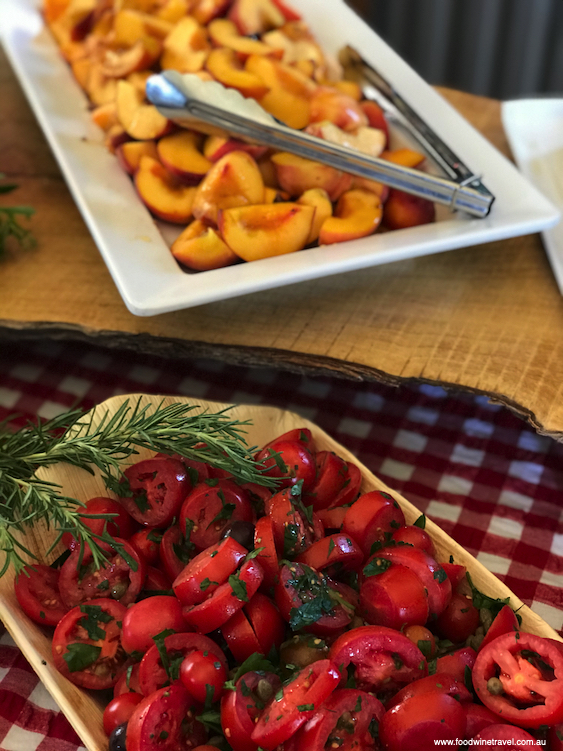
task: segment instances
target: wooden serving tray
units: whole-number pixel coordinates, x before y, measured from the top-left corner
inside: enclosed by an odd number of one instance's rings
[[[27,618],[18,605],[13,588],[14,573],[10,569],[0,581],[0,617],[15,641],[70,722],[89,751],[107,751],[107,739],[102,726],[103,700],[94,693],[75,687],[55,669],[52,662],[50,630],[43,629]],[[261,446],[277,436],[296,427],[307,427],[311,429],[317,445],[322,450],[331,450],[360,466],[363,476],[362,491],[383,490],[390,493],[400,503],[408,523],[412,523],[421,515],[418,509],[376,477],[347,450],[314,424],[294,413],[270,407],[240,405],[233,407],[230,416],[237,419],[252,422],[247,427],[247,443],[252,446]],[[503,598],[510,597],[512,606],[519,609],[522,620],[522,630],[562,641],[558,634],[480,563],[429,519],[426,528],[436,547],[438,560],[447,562],[452,554],[456,563],[466,566],[476,586],[489,596]],[[92,475],[83,470],[63,463],[41,471],[41,477],[60,484],[64,493],[84,501],[99,495],[111,495],[98,474]],[[141,404],[166,404],[195,402],[182,397],[168,397],[131,395],[113,397],[97,407],[95,411],[100,417],[106,410],[112,415],[128,398],[132,405],[141,397]],[[51,563],[64,549],[53,551],[49,559],[45,559],[45,553],[54,537],[53,532],[45,529],[33,528],[26,537],[26,545],[42,562]],[[216,411],[230,405],[200,400],[195,404],[210,411]],[[142,449],[133,461],[137,461],[150,455],[149,451]]]

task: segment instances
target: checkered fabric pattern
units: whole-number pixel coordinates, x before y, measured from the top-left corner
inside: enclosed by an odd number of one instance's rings
[[[212,360],[174,361],[80,344],[41,343],[36,345],[3,343],[0,352],[0,420],[7,419],[16,426],[38,416],[49,418],[77,404],[87,409],[116,394],[135,392],[180,394],[196,398],[238,403],[270,404],[299,413],[319,425],[350,450],[377,475],[408,498],[511,587],[530,606],[557,630],[563,629],[563,446],[538,434],[504,408],[485,399],[426,385],[396,388],[324,377],[313,378],[267,369],[236,367]],[[81,744],[5,633],[0,639],[0,751],[74,751]]]

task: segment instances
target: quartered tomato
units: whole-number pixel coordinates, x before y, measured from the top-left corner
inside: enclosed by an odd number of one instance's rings
[[[432,540],[427,532],[419,526],[411,525],[403,525],[394,531],[390,538],[396,542],[402,542],[421,549],[429,555],[435,557],[435,549]]]
[[[293,557],[306,550],[317,537],[313,515],[310,520],[306,515],[304,506],[299,507],[300,494],[295,492],[291,487],[277,493],[270,498],[266,506],[266,512],[272,522],[275,545],[280,557]]]
[[[435,624],[438,635],[457,644],[465,642],[468,637],[474,634],[480,623],[480,618],[478,609],[474,606],[471,599],[460,593],[454,593],[443,612],[437,618]]]
[[[219,542],[228,526],[236,521],[252,522],[254,518],[254,513],[249,498],[245,491],[229,479],[210,479],[196,486],[187,496],[182,504],[179,514],[179,521],[181,529],[190,532],[190,542],[194,544],[199,552]]]
[[[349,479],[348,471],[348,467],[345,461],[333,452],[327,451],[321,451],[316,454],[315,460],[316,464],[316,480],[313,486],[307,494],[306,502],[311,503],[316,511],[333,505],[340,492],[344,489]]]
[[[162,538],[162,532],[154,528],[145,528],[133,534],[128,541],[145,561],[146,565],[156,565],[159,560],[159,549]]]
[[[235,751],[257,751],[259,745],[251,740],[251,736],[258,720],[266,704],[278,691],[281,685],[279,677],[273,673],[249,671],[237,680],[234,690],[227,691],[221,701],[221,724],[228,743]]]
[[[464,681],[467,669],[472,670],[474,665],[477,654],[473,648],[469,647],[463,647],[449,654],[444,655],[438,658],[437,663],[437,672],[445,672],[455,677],[460,681]]]
[[[386,535],[392,533],[394,528],[405,524],[404,515],[397,501],[389,494],[382,491],[371,491],[360,496],[356,502],[349,508],[344,520],[342,531],[352,536],[361,547],[365,555],[370,555],[373,543],[384,540]]]
[[[277,439],[257,454],[256,460],[262,463],[267,469],[266,475],[280,479],[283,486],[287,486],[302,482],[303,490],[308,491],[313,487],[316,477],[315,457],[302,441],[293,441]]]
[[[256,559],[260,564],[264,573],[263,585],[268,589],[279,581],[279,565],[274,536],[274,526],[270,516],[264,516],[257,520],[255,527],[254,546],[255,550],[259,551]]]
[[[59,571],[49,566],[37,564],[33,566],[26,566],[20,573],[15,581],[15,594],[20,606],[27,616],[37,623],[46,626],[55,626],[69,609],[63,602],[59,592]]]
[[[112,537],[118,537],[127,540],[133,532],[134,524],[133,519],[118,501],[107,497],[95,497],[86,501],[84,509],[81,513],[81,521],[93,532],[98,535],[102,534],[105,528]],[[71,548],[76,544],[76,538],[69,532],[65,532],[62,537],[62,541],[65,546]],[[101,515],[109,515],[110,518],[100,518]]]
[[[505,605],[499,612],[492,622],[483,639],[479,647],[479,651],[483,650],[488,644],[496,638],[506,633],[515,632],[519,630],[518,620],[515,613],[509,605]]]
[[[469,704],[473,702],[473,695],[464,684],[452,676],[445,673],[436,673],[433,675],[429,675],[414,681],[406,686],[395,694],[386,703],[386,710],[396,706],[410,697],[434,691],[439,691],[449,695],[461,702]]]
[[[291,682],[285,685],[281,696],[276,695],[266,706],[256,724],[251,737],[252,741],[261,747],[271,751],[288,739],[306,722],[330,695],[339,683],[341,677],[336,665],[329,660],[320,660],[300,671]]]
[[[353,463],[349,461],[346,463],[347,469],[346,477],[342,488],[330,506],[337,507],[350,506],[359,498],[361,489],[362,477],[360,469]]]
[[[380,701],[372,695],[355,689],[339,689],[333,693],[298,732],[295,742],[296,751],[322,751],[326,749],[345,748],[349,749],[353,748],[365,750],[375,748],[379,722],[385,711]]]
[[[127,653],[138,652],[144,653],[154,645],[153,637],[168,629],[177,632],[183,632],[191,630],[182,615],[182,606],[176,597],[164,595],[157,595],[136,603],[129,607],[123,620],[122,641],[123,647]]]
[[[160,562],[161,566],[171,581],[174,581],[193,557],[195,553],[195,548],[181,530],[178,523],[167,528],[164,532],[160,543],[159,552]]]
[[[121,624],[127,609],[118,602],[108,599],[98,599],[94,602],[82,604],[69,611],[61,620],[56,628],[53,636],[52,649],[54,664],[61,673],[72,682],[79,686],[90,689],[108,689],[116,683],[127,656],[121,645]]]
[[[196,651],[207,652],[213,655],[226,670],[227,660],[222,650],[214,641],[203,635],[192,633],[180,633],[163,636],[158,645],[155,643],[146,653],[140,663],[139,682],[142,692],[147,696],[156,690],[168,685],[179,678],[181,664],[188,655]],[[166,657],[166,664],[163,663],[163,653]]]
[[[488,708],[500,718],[520,727],[529,728],[538,728],[543,725],[553,725],[563,721],[563,652],[553,643],[535,635],[523,632],[511,632],[498,637],[489,643],[477,656],[473,670],[473,684],[478,697]]]
[[[119,676],[113,690],[113,694],[114,698],[124,693],[137,693],[143,696],[139,681],[140,662],[131,663],[131,660],[129,659],[130,664],[125,663],[119,674]]]
[[[123,506],[135,520],[144,525],[161,528],[169,524],[177,513],[191,485],[186,468],[180,461],[169,458],[149,459],[133,464],[125,470],[124,474],[122,495],[120,499]]]
[[[296,558],[297,562],[303,563],[329,575],[337,574],[351,570],[356,570],[363,560],[364,556],[362,551],[352,537],[343,533],[337,533],[318,540]]]
[[[127,541],[115,538],[116,542],[122,547],[123,553],[102,542],[99,546],[105,551],[107,558],[103,566],[97,569],[90,548],[84,548],[82,559],[80,548],[76,548],[62,566],[60,572],[59,587],[62,600],[69,608],[87,600],[109,597],[125,605],[133,603],[142,589],[146,574],[146,565],[134,549]]]
[[[374,625],[381,625],[400,630],[405,626],[423,625],[428,621],[429,612],[428,593],[422,582],[412,570],[403,565],[395,564],[385,558],[378,558],[376,554],[364,568],[365,576],[360,588],[360,607],[365,620]]]
[[[257,592],[249,602],[229,619],[221,628],[221,632],[236,660],[241,663],[253,654],[258,653],[265,655],[269,654],[272,647],[279,648],[284,639],[285,625],[280,613],[268,597]]]
[[[143,700],[135,709],[128,723],[126,746],[128,751],[189,751],[207,741],[207,734],[203,725],[195,719],[196,708],[192,697],[182,684],[178,683],[171,686],[163,688]]]
[[[354,668],[357,687],[364,690],[373,691],[397,689],[427,674],[427,663],[421,651],[406,637],[396,630],[380,626],[367,626],[354,629],[338,637],[332,645],[329,654],[331,660],[345,671],[350,665]]]

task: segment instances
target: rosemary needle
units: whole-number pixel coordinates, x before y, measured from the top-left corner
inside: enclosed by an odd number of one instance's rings
[[[248,447],[243,436],[245,427],[249,422],[230,419],[227,409],[214,413],[200,411],[194,404],[142,405],[140,399],[135,402],[125,401],[113,415],[108,412],[85,415],[79,410],[70,411],[47,421],[30,424],[15,432],[8,431],[6,424],[0,426],[0,549],[5,555],[0,577],[12,563],[17,573],[28,563],[24,555],[34,557],[21,540],[27,529],[42,521],[58,534],[48,553],[56,546],[65,531],[70,531],[92,549],[94,564],[103,565],[105,554],[98,544],[102,540],[112,542],[108,534],[96,535],[83,522],[84,501],[62,495],[60,485],[37,478],[36,470],[63,462],[82,468],[93,473],[93,468],[99,469],[107,487],[116,490],[121,475],[120,464],[143,448],[205,462],[228,471],[238,480],[275,487],[277,481],[266,476],[253,459],[254,448]]]

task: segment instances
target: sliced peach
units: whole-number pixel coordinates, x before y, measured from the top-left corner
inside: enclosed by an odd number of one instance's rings
[[[315,213],[313,222],[311,228],[310,234],[307,240],[307,246],[317,240],[319,236],[321,227],[326,219],[332,216],[333,212],[333,207],[329,197],[325,190],[318,188],[314,188],[304,192],[296,202],[300,205],[308,205],[315,208]]]
[[[254,159],[244,151],[234,151],[229,153],[216,162],[196,189],[193,207],[193,216],[209,224],[216,224],[219,210],[251,204],[257,204],[263,202],[264,190],[264,185],[260,171]]]
[[[286,22],[286,18],[277,5],[271,0],[234,0],[227,17],[234,22],[242,35],[249,35],[261,34],[269,30],[277,28],[281,26]]]
[[[91,118],[94,123],[103,130],[107,131],[118,122],[117,117],[117,112],[115,102],[110,102],[95,108],[91,113]]]
[[[277,177],[276,167],[269,156],[265,156],[257,160],[258,167],[261,173],[265,186],[273,188],[277,190],[280,186]]]
[[[121,145],[130,140],[129,136],[118,122],[107,130],[105,134],[104,143],[105,147],[112,153],[115,153]]]
[[[359,103],[363,96],[362,87],[355,81],[342,80],[341,81],[337,81],[332,84],[337,90],[353,99]]]
[[[44,0],[43,5],[43,13],[46,21],[49,25],[51,23],[61,16],[69,5],[70,0]]]
[[[158,161],[158,155],[155,141],[149,141],[129,141],[119,146],[116,150],[116,155],[120,164],[127,173],[131,175],[135,174],[140,165],[140,161],[143,156],[148,156]]]
[[[355,99],[344,93],[329,87],[320,87],[310,99],[310,122],[319,122],[327,120],[345,131],[353,131],[362,126],[368,126],[368,118],[360,105]]]
[[[132,84],[143,98],[145,97],[146,87],[146,80],[153,74],[150,70],[148,71],[136,71],[128,75],[126,79],[128,82]]]
[[[288,24],[280,29],[278,29],[268,32],[262,36],[262,41],[273,48],[283,50],[282,62],[288,65],[297,65],[301,71],[305,73],[308,77],[312,77],[317,67],[323,67],[325,64],[325,57],[320,47],[312,37],[305,37],[291,38],[290,34],[294,25]],[[304,63],[309,65],[304,68],[301,67]]]
[[[196,3],[191,10],[191,12],[195,19],[202,25],[206,25],[213,19],[224,15],[230,5],[232,0],[197,0]]]
[[[254,144],[249,144],[234,138],[228,138],[216,135],[211,135],[206,138],[203,148],[203,155],[212,162],[216,162],[223,156],[231,151],[238,150],[243,150],[250,154],[254,159],[258,160],[268,151],[267,147]]]
[[[212,167],[212,163],[200,152],[201,136],[192,131],[182,130],[160,139],[157,146],[158,156],[163,165],[172,173],[176,175],[186,184],[197,185]]]
[[[425,159],[425,155],[419,152],[406,148],[399,148],[401,149],[387,150],[381,153],[381,158],[400,165],[413,168],[419,166]]]
[[[369,180],[369,179],[353,175],[351,187],[353,189],[360,189],[369,191],[376,194],[380,198],[381,203],[385,203],[389,194],[389,187],[377,181]]]
[[[238,256],[234,253],[213,228],[209,227],[198,220],[194,220],[181,234],[171,246],[171,252],[179,262],[192,269],[200,271],[211,270],[227,266],[239,261]]]
[[[312,206],[299,205],[295,203],[274,203],[225,209],[219,212],[219,228],[225,241],[234,252],[246,262],[295,252],[305,247],[310,232],[315,210]]]
[[[75,78],[82,89],[87,89],[93,63],[91,59],[84,57],[79,59],[78,59],[71,63],[71,68]]]
[[[154,17],[165,21],[174,24],[188,14],[193,3],[186,0],[165,0],[164,4],[159,7]]]
[[[130,47],[143,38],[148,34],[162,40],[170,33],[173,27],[172,23],[158,18],[154,16],[137,11],[128,9],[121,9],[115,15],[113,25],[113,43],[117,48],[124,47]]]
[[[227,47],[236,51],[243,60],[251,54],[282,56],[283,50],[274,48],[270,45],[258,40],[243,36],[239,32],[235,24],[227,18],[217,18],[210,22],[207,28],[212,43],[217,47]]]
[[[173,69],[185,73],[194,73],[202,69],[210,48],[207,32],[193,16],[187,16],[179,21],[164,41],[164,51],[160,62],[162,70]]]
[[[365,100],[360,103],[361,108],[368,118],[369,126],[375,128],[382,130],[386,136],[386,149],[389,142],[389,128],[383,110],[375,101]]]
[[[381,222],[383,210],[378,197],[372,192],[360,190],[350,190],[343,194],[339,200],[335,210],[334,216],[326,219],[321,226],[319,237],[319,244],[324,245],[356,239],[373,234]]]
[[[317,86],[305,75],[296,69],[270,57],[251,55],[244,64],[247,71],[259,77],[270,90],[260,98],[260,103],[267,111],[290,127],[298,129],[304,128],[310,122],[310,110],[309,101]]]
[[[91,66],[85,91],[94,105],[102,105],[116,100],[117,94],[117,83],[116,79],[107,76],[102,72],[101,63],[93,62]]]
[[[136,188],[142,201],[154,215],[166,221],[181,224],[186,224],[192,215],[192,206],[196,189],[180,184],[162,164],[149,156],[143,156],[134,178]]]
[[[310,124],[306,129],[307,133],[339,145],[356,150],[374,157],[377,157],[381,155],[385,145],[385,134],[381,130],[365,126],[359,127],[355,133],[346,132],[331,122],[323,121],[323,122]]]
[[[134,72],[146,70],[152,66],[158,59],[160,55],[162,47],[161,42],[155,38],[150,36],[146,36],[137,41],[133,46],[127,49],[117,51],[111,50],[106,51],[102,64],[102,73],[108,77],[119,78],[123,78]]]
[[[244,69],[235,51],[225,47],[215,49],[210,52],[205,65],[206,69],[215,79],[228,88],[236,88],[243,96],[259,99],[268,92],[268,86],[254,73]]]
[[[137,140],[149,140],[159,138],[170,130],[171,125],[167,118],[161,115],[154,105],[144,103],[141,95],[133,84],[120,79],[117,83],[116,105],[119,122],[131,137]]]
[[[425,199],[395,189],[391,189],[384,208],[384,224],[386,228],[393,230],[406,228],[431,223],[435,220],[435,207],[433,203]]]
[[[278,188],[274,188],[265,186],[264,191],[264,197],[262,202],[265,204],[269,204],[279,202],[288,202],[291,197],[286,193]]]
[[[307,190],[314,188],[323,188],[327,193],[331,201],[337,200],[343,192],[350,188],[351,176],[337,169],[285,152],[280,152],[271,157],[276,169],[277,180],[280,186],[292,196],[299,196]]]
[[[272,0],[273,4],[280,10],[287,22],[291,22],[300,21],[302,17],[299,12],[283,0]]]

